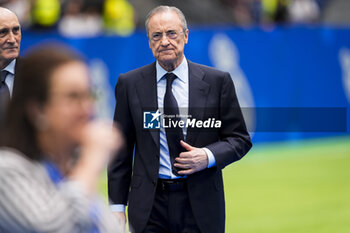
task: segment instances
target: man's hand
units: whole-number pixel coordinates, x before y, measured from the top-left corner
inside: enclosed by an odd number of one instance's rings
[[[116,218],[119,226],[120,226],[120,233],[125,233],[126,231],[125,226],[126,228],[126,217],[125,212],[113,212],[113,214]]]
[[[187,143],[181,140],[180,142],[183,147],[187,150],[187,152],[183,152],[175,159],[176,161],[174,165],[174,166],[178,168],[183,169],[178,172],[180,175],[189,175],[207,168],[208,164],[208,157],[204,149],[200,148],[193,147]]]

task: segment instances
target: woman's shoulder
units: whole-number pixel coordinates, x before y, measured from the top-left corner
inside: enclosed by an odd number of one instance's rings
[[[39,163],[37,162],[32,161],[19,151],[15,149],[5,147],[1,147],[0,150],[0,173],[14,172],[29,173],[34,171],[32,170],[39,166]]]

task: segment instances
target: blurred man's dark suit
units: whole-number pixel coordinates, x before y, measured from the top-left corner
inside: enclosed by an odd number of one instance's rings
[[[202,170],[187,177],[187,189],[191,206],[198,226],[203,233],[223,233],[225,222],[225,207],[222,170],[225,166],[240,159],[246,154],[251,147],[251,143],[236,96],[233,83],[229,74],[218,70],[188,61],[189,69],[189,115],[197,119],[203,119],[214,118],[222,121],[222,128],[213,130],[195,129],[188,129],[185,141],[195,147],[206,147],[215,155],[216,166]],[[155,195],[159,170],[160,142],[159,130],[149,130],[143,129],[143,111],[154,111],[158,110],[157,98],[156,67],[154,63],[119,76],[116,88],[116,97],[117,101],[114,120],[121,126],[125,135],[126,143],[125,150],[121,152],[111,164],[109,168],[109,197],[114,204],[128,204],[128,212],[130,224],[137,233],[142,232],[150,215]],[[134,144],[135,148],[134,162],[133,158]]]
[[[0,130],[1,130],[4,124],[5,119],[7,112],[7,108],[9,104],[9,102],[2,99],[0,101]],[[16,60],[15,71],[14,69],[15,75],[18,69],[18,65],[20,61],[20,60],[19,56]],[[15,85],[15,80],[14,83],[13,90]],[[1,99],[1,95],[0,97]]]

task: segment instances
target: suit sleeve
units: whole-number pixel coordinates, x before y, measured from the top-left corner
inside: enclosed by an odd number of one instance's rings
[[[221,127],[219,131],[219,141],[206,146],[215,156],[216,164],[218,168],[222,169],[231,163],[241,159],[249,150],[252,146],[249,134],[248,134],[242,113],[236,94],[234,85],[232,80],[229,74],[225,73],[222,84],[221,88],[220,97],[220,118],[222,123]]]
[[[120,127],[122,132],[124,136],[125,143],[122,149],[116,154],[114,158],[110,163],[108,169],[108,193],[111,204],[122,204],[126,205],[127,203],[132,171],[132,161],[135,142],[135,132],[131,114],[130,112],[127,89],[125,77],[126,76],[120,75],[115,89],[116,102],[116,106],[114,116],[114,122]]]

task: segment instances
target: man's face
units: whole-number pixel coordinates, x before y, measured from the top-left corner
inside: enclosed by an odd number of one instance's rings
[[[0,9],[0,68],[4,68],[14,59],[18,57],[20,49],[21,35],[20,26],[17,17],[11,12],[6,10]]]
[[[174,70],[182,62],[183,56],[184,47],[188,40],[188,29],[184,33],[181,21],[179,17],[176,12],[172,11],[163,12],[157,13],[151,17],[148,23],[148,29],[149,45],[153,53],[153,55],[158,61],[163,68],[168,71]]]

